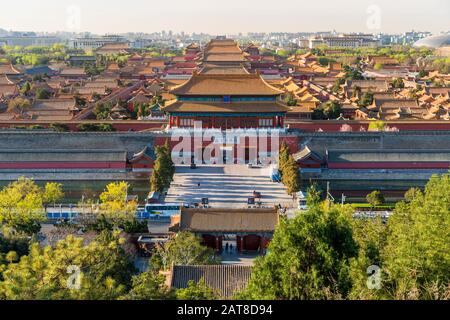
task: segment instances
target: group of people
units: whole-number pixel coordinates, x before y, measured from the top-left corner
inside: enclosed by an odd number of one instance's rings
[[[232,243],[229,244],[228,241],[225,245],[225,251],[227,252],[231,252],[229,253],[233,252],[233,250],[234,248]]]

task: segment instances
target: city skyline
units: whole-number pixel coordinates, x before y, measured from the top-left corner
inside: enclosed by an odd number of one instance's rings
[[[56,32],[60,31],[79,32],[90,32],[98,34],[137,32],[150,33],[168,29],[178,33],[183,31],[187,33],[232,34],[255,32],[315,32],[335,30],[342,32],[401,33],[412,30],[429,31],[435,34],[450,29],[449,19],[450,5],[444,0],[431,0],[426,3],[417,0],[392,2],[387,0],[369,1],[347,0],[345,5],[329,1],[318,3],[302,3],[292,0],[286,0],[283,5],[273,6],[273,3],[266,0],[241,2],[234,0],[211,5],[211,1],[197,0],[195,4],[174,0],[170,6],[139,1],[134,1],[134,6],[123,7],[122,3],[117,0],[108,1],[108,7],[101,3],[94,3],[86,0],[70,1],[37,1],[25,0],[19,4],[10,2],[1,5],[3,9],[0,13],[0,28],[17,31]],[[4,14],[10,12],[20,12],[20,18],[14,15]]]

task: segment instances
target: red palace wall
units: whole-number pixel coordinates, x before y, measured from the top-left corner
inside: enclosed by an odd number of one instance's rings
[[[450,162],[362,162],[340,163],[335,163],[329,162],[327,166],[330,169],[450,169]]]
[[[78,131],[77,125],[84,123],[94,123],[99,124],[101,123],[112,124],[115,129],[120,132],[129,131],[159,130],[168,125],[169,121],[149,120],[144,121],[136,120],[106,121],[89,120],[69,121],[40,121],[36,120],[30,121],[12,120],[10,121],[4,121],[0,122],[0,128],[27,127],[37,125],[47,128],[52,123],[57,123],[66,124],[71,131]],[[360,131],[361,127],[367,131],[370,121],[358,121],[354,120],[350,121],[322,120],[297,120],[287,119],[285,124],[292,128],[308,132],[314,132],[320,130],[327,132],[340,132],[342,125],[346,124],[350,126],[354,132]],[[450,131],[450,121],[424,121],[391,121],[386,123],[390,127],[394,127],[402,131],[419,131],[423,130],[428,131]]]
[[[293,136],[280,136],[279,146],[280,144],[280,147],[282,143],[286,143],[289,148],[291,153],[294,153],[298,151],[299,137]],[[180,139],[179,141],[171,141],[170,135],[165,137],[156,137],[154,141],[154,145],[158,145],[159,146],[164,145],[168,141],[172,149],[183,140]],[[272,152],[271,148],[270,137],[266,139],[268,152]],[[202,147],[206,147],[210,145],[212,141],[202,141]],[[191,140],[191,144],[192,148],[191,152],[194,152],[194,139],[192,136]],[[249,140],[247,137],[246,142],[247,147],[249,144]],[[235,146],[235,155],[237,151],[237,149]],[[259,146],[259,140],[258,143]]]
[[[126,170],[126,162],[49,162],[0,162],[0,169],[113,169]]]
[[[133,131],[155,130],[159,130],[167,125],[167,121],[142,121],[134,120],[112,121],[108,121],[84,120],[82,121],[54,121],[50,122],[46,121],[6,121],[0,122],[0,128],[28,127],[37,125],[42,127],[47,128],[53,123],[64,124],[68,126],[69,130],[74,131],[78,131],[77,126],[80,124],[112,124],[116,131],[122,132]]]
[[[361,127],[367,130],[369,126],[370,121],[337,121],[333,120],[317,121],[297,121],[287,120],[286,124],[291,128],[297,129],[308,132],[314,132],[320,130],[327,132],[339,132],[343,124],[349,125],[354,133],[360,131]],[[423,130],[428,131],[450,131],[450,121],[392,121],[386,122],[387,126],[396,128],[400,131],[419,131]]]

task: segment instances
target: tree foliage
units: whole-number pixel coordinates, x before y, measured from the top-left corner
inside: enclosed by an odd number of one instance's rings
[[[361,98],[358,102],[358,105],[361,106],[365,107],[371,105],[373,102],[373,93],[371,92],[366,92],[362,94]]]
[[[13,229],[19,232],[23,232],[27,234],[33,234],[40,230],[39,223],[45,219],[45,214],[43,204],[45,193],[42,189],[37,186],[33,180],[21,176],[17,181],[11,183],[0,191],[0,224]]]
[[[192,233],[188,232],[179,232],[174,238],[167,242],[162,246],[157,247],[156,251],[154,254],[155,257],[153,261],[158,260],[160,261],[160,265],[163,270],[170,268],[172,264],[177,265],[195,265],[216,264],[219,260],[215,257],[213,249],[207,247],[201,244],[200,239]]]
[[[391,82],[392,87],[395,88],[404,88],[404,86],[405,86],[402,78],[394,78]]]
[[[0,283],[0,298],[15,300],[31,299],[36,300],[49,299],[53,300],[68,299],[100,299],[105,300],[116,299],[125,293],[130,281],[131,274],[135,271],[133,265],[121,246],[124,240],[116,234],[108,234],[104,233],[87,245],[83,244],[83,239],[72,236],[58,242],[56,247],[42,247],[36,243],[31,245],[29,254],[21,258],[18,262],[9,264],[3,273],[3,279]],[[75,270],[80,273],[74,274]]]
[[[77,129],[82,132],[110,132],[115,131],[115,129],[112,124],[108,123],[97,124],[93,123],[82,123],[77,125]]]
[[[114,182],[107,185],[105,191],[100,194],[100,199],[101,203],[99,208],[98,215],[110,222],[114,225],[120,225],[127,221],[133,221],[136,215],[137,209],[137,203],[135,200],[131,200],[127,199],[129,184],[123,181],[121,182]]]
[[[165,277],[151,270],[142,273],[138,275],[133,276],[132,280],[131,289],[127,294],[122,297],[122,299],[131,300],[161,300],[168,299],[173,297],[173,293],[166,287],[165,282]]]
[[[385,130],[387,125],[386,124],[385,122],[380,120],[375,120],[377,121],[372,121],[370,122],[368,127],[368,131],[383,131]]]
[[[341,106],[338,102],[334,101],[328,101],[326,102],[321,104],[318,108],[314,109],[312,117],[316,120],[327,119],[336,119],[341,115],[342,109],[341,111]]]
[[[156,146],[155,148],[157,157],[154,165],[152,175],[150,181],[151,191],[155,191],[162,192],[164,189],[169,187],[173,179],[173,176],[175,172],[175,167],[171,155],[171,150],[167,141],[164,146]]]
[[[9,101],[7,110],[9,111],[7,112],[14,112],[18,113],[22,118],[26,111],[27,111],[31,108],[31,104],[29,100],[25,98],[19,97],[17,97]]]
[[[357,245],[353,236],[351,226],[351,208],[326,203],[308,204],[308,210],[289,220],[282,220],[276,230],[273,238],[269,246],[267,255],[257,259],[254,268],[249,284],[242,297],[254,299],[318,299],[345,298],[351,289],[351,280],[349,276],[350,259],[354,258],[357,254]]]
[[[51,94],[48,90],[41,88],[37,88],[35,92],[35,95],[36,99],[49,99],[51,95]]]
[[[368,203],[372,205],[372,207],[380,206],[381,205],[385,202],[385,199],[383,195],[380,191],[376,190],[366,196],[366,199]]]
[[[188,288],[177,289],[176,294],[177,299],[182,300],[213,300],[218,299],[219,295],[211,288],[207,286],[203,278],[197,283],[193,280],[188,281]]]
[[[49,128],[57,132],[66,132],[70,131],[69,127],[65,124],[57,123],[51,123],[49,126]]]
[[[54,182],[50,182],[45,185],[44,190],[44,195],[43,200],[44,204],[55,203],[60,200],[64,197],[64,193],[62,190],[62,184]]]
[[[433,299],[442,298],[446,295],[450,299],[450,173],[439,176],[433,176],[427,184],[424,191],[417,190],[412,194],[409,202],[401,202],[397,204],[393,214],[388,221],[388,230],[387,243],[382,252],[383,264],[382,268],[385,279],[384,283],[387,293],[398,299]]]
[[[300,190],[300,185],[301,187],[299,168],[292,155],[289,155],[289,157],[283,168],[282,182],[286,187],[287,188],[287,192],[289,195],[293,195]]]

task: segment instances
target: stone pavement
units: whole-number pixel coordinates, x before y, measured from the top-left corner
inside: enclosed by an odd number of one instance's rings
[[[202,198],[209,198],[209,207],[240,208],[246,208],[248,198],[253,196],[253,191],[261,192],[262,197],[261,201],[263,207],[272,207],[279,204],[283,206],[291,207],[293,204],[292,198],[286,194],[285,186],[280,183],[272,182],[269,176],[270,168],[248,168],[244,165],[209,165],[207,166],[198,166],[197,169],[192,169],[188,166],[178,166],[171,186],[165,198],[165,202],[170,202],[200,203]]]

